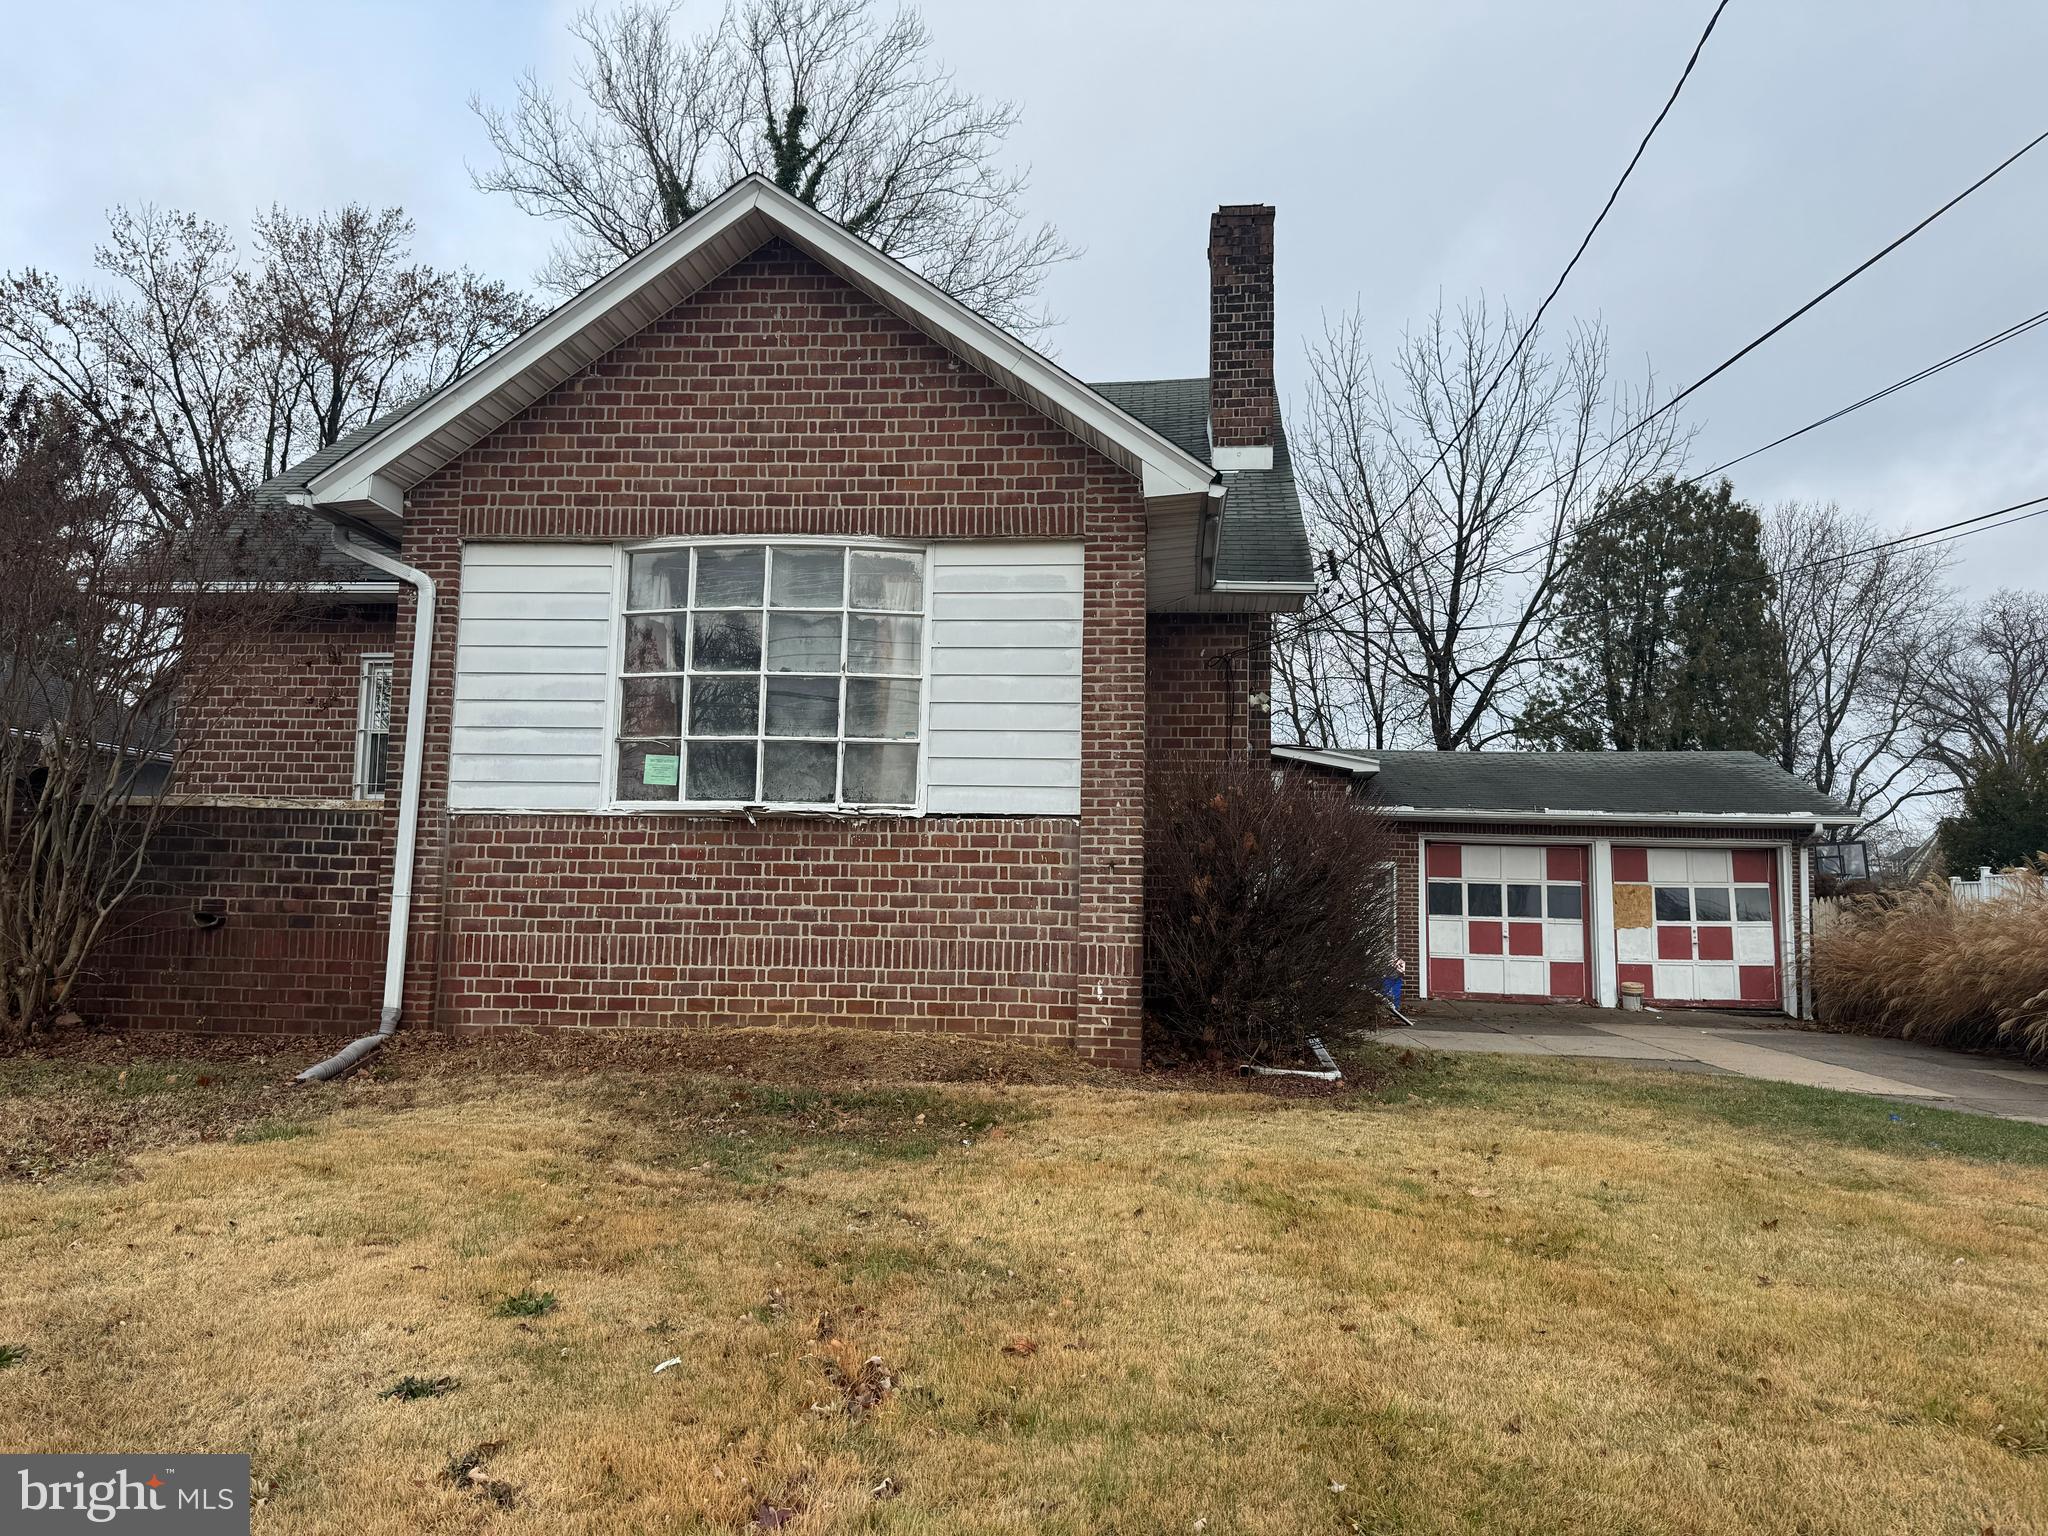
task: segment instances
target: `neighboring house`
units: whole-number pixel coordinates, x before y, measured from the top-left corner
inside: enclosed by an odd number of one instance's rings
[[[1811,1014],[1807,952],[1813,877],[1809,840],[1859,819],[1761,756],[1737,752],[1358,752],[1276,747],[1282,765],[1338,780],[1374,799],[1395,826],[1400,955],[1416,996],[1616,1004],[1622,983],[1640,983],[1651,1006],[1750,1008]]]
[[[319,574],[325,613],[276,639],[179,769],[181,791],[203,801],[161,845],[155,897],[105,963],[91,1004],[125,1022],[224,1028],[358,1029],[384,1018],[457,1029],[826,1019],[1060,1041],[1097,1060],[1135,1062],[1140,1038],[1144,777],[1148,761],[1267,749],[1265,650],[1270,613],[1297,609],[1314,583],[1273,387],[1273,209],[1226,206],[1212,219],[1209,377],[1088,386],[807,206],[750,177],[449,386],[322,451],[263,489],[337,533]],[[225,920],[203,928],[182,919],[199,905]]]

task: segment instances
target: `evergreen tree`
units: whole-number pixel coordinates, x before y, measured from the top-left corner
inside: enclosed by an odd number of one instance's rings
[[[1775,586],[1762,548],[1762,522],[1755,509],[1735,499],[1728,480],[1708,490],[1668,476],[1612,502],[1573,534],[1559,594],[1557,631],[1565,659],[1534,694],[1516,722],[1521,741],[1550,750],[1769,750],[1779,653],[1769,609]]]
[[[1967,876],[1984,866],[1999,869],[2030,862],[2048,851],[2048,739],[2017,743],[2010,755],[1977,760],[1964,791],[1959,813],[1943,822],[1939,837],[1944,860],[1950,873]]]

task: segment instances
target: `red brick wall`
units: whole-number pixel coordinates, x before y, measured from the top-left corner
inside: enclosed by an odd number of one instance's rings
[[[1152,614],[1147,623],[1147,746],[1152,764],[1169,766],[1206,761],[1248,750],[1264,754],[1271,748],[1270,711],[1251,703],[1254,693],[1270,697],[1270,616],[1253,614]]]
[[[440,601],[406,996],[408,1022],[666,1023],[687,1014],[829,1018],[1062,1038],[1099,1059],[1134,1061],[1138,1052],[1144,754],[1144,510],[1140,486],[1130,477],[805,257],[772,243],[485,440],[410,495],[404,557],[434,576]],[[845,822],[696,816],[449,816],[445,791],[461,541],[474,538],[628,538],[711,533],[843,533],[925,538],[1082,538],[1086,553],[1082,817]],[[721,886],[651,917],[691,861],[715,851]],[[500,862],[509,856],[547,897],[505,916]],[[401,604],[393,732],[402,732],[413,603]],[[996,908],[934,906],[918,884],[935,878]],[[857,923],[837,903],[864,890],[873,905]],[[1012,855],[1031,870],[1015,891],[1004,872]]]
[[[197,807],[178,811],[153,842],[146,886],[120,914],[75,1001],[84,1015],[123,1024],[227,1031],[360,1033],[377,1024],[385,935],[380,892],[389,846],[385,818],[380,811]],[[202,929],[191,920],[195,908],[222,917],[220,925]]]
[[[364,653],[393,651],[394,609],[386,605],[341,608],[310,614],[236,662],[231,680],[182,706],[178,780],[184,792],[209,796],[347,798],[353,789],[360,663]],[[197,643],[204,645],[203,619],[197,619]]]
[[[875,820],[859,824],[648,815],[613,818],[567,816],[459,817],[453,829],[447,919],[450,938],[441,1021],[450,1027],[663,1025],[678,1022],[778,1022],[794,1018],[1067,1040],[1074,1020],[1076,825],[1056,818]]]

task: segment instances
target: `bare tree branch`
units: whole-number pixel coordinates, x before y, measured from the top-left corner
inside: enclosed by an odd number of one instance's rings
[[[569,28],[586,52],[570,99],[526,76],[510,111],[471,99],[499,161],[471,174],[481,191],[507,193],[523,210],[567,226],[542,280],[557,291],[575,291],[652,242],[741,175],[761,173],[1004,326],[1029,334],[1051,325],[1038,298],[1049,267],[1075,254],[1050,225],[1029,226],[1022,211],[1029,175],[999,160],[1020,115],[1017,104],[969,96],[933,58],[931,33],[914,10],[879,21],[870,0],[749,0],[694,37],[681,32],[674,7],[631,3],[615,11],[583,10]]]

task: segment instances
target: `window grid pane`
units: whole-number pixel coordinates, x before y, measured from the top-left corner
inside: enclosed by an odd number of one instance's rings
[[[920,550],[866,550],[841,544],[688,545],[628,554],[621,716],[612,723],[619,746],[616,799],[633,803],[766,804],[827,807],[914,806],[917,800],[925,662],[925,553]],[[661,679],[674,679],[677,726],[666,709]],[[688,739],[661,734],[680,727]]]

